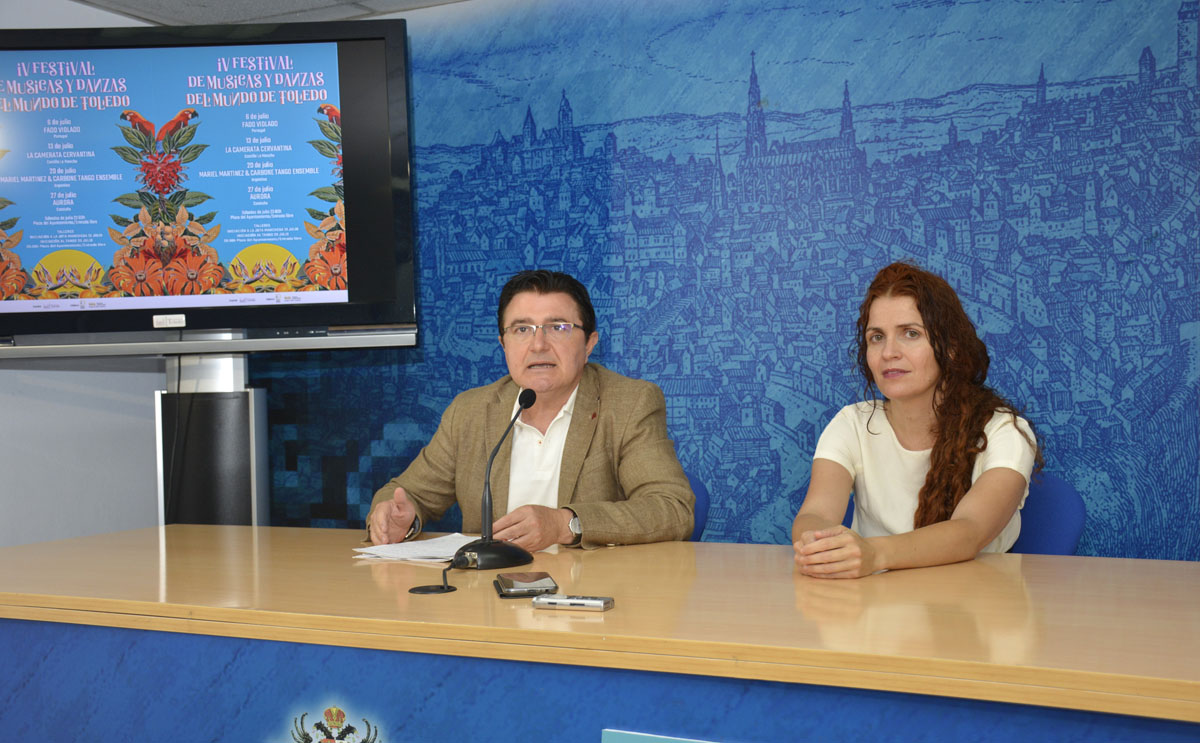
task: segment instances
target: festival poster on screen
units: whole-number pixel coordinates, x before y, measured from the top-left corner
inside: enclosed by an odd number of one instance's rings
[[[250,304],[346,301],[347,264],[343,201],[341,127],[336,45],[330,42],[279,45],[33,52],[0,50],[0,312],[211,307]]]

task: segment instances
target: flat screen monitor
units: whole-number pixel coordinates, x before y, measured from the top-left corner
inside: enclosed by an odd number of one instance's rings
[[[8,346],[69,336],[73,342],[100,347],[133,333],[152,341],[190,338],[193,331],[229,330],[231,339],[301,338],[337,347],[336,338],[402,335],[415,340],[414,250],[406,33],[404,20],[334,23],[0,31],[0,335]]]

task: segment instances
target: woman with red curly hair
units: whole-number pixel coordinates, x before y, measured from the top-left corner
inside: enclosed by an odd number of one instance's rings
[[[813,577],[854,578],[889,569],[938,565],[972,559],[981,552],[1006,552],[1020,532],[1020,509],[1028,492],[1029,476],[1042,459],[1034,430],[1008,402],[985,384],[990,356],[953,290],[943,278],[907,263],[893,263],[877,273],[859,310],[857,346],[858,365],[865,379],[865,401],[843,408],[823,431],[814,454],[810,486],[792,527],[797,570]],[[840,525],[852,491],[856,500],[852,528]]]

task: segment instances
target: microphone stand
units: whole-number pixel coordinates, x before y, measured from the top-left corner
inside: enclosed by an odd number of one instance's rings
[[[481,503],[481,517],[482,523],[481,538],[465,545],[457,551],[451,563],[453,567],[483,570],[498,569],[518,566],[532,562],[533,556],[527,551],[512,543],[493,539],[493,509],[490,478],[493,461],[522,411],[532,406],[536,400],[536,393],[530,389],[524,389],[518,399],[519,409],[510,422],[490,455],[485,472],[485,480]]]

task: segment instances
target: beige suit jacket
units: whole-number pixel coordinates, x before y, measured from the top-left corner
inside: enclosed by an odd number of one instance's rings
[[[694,496],[667,433],[665,400],[660,388],[649,382],[631,379],[589,362],[581,379],[561,462],[558,507],[569,507],[579,516],[584,547],[687,539],[693,530]],[[511,419],[519,388],[509,375],[492,384],[462,392],[448,407],[432,440],[402,474],[375,493],[372,506],[392,498],[395,487],[403,487],[425,524],[439,517],[457,500],[463,513],[463,532],[481,532],[480,503],[488,456]],[[494,519],[507,513],[512,436],[507,436],[495,459],[491,475]]]

